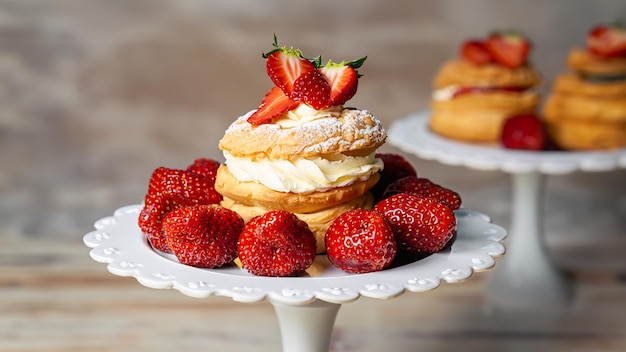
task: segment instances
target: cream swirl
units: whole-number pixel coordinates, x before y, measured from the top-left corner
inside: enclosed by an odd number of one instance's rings
[[[248,182],[252,181],[260,183],[273,190],[281,192],[303,193],[326,190],[332,188],[346,186],[358,180],[366,179],[383,168],[383,163],[381,159],[375,157],[375,153],[365,156],[354,157],[341,154],[331,160],[320,157],[306,158],[298,158],[291,160],[253,160],[249,158],[235,157],[224,150],[225,162],[230,172],[241,182]]]

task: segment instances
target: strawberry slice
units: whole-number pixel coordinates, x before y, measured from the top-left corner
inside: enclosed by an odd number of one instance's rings
[[[303,102],[318,110],[327,107],[331,91],[331,88],[325,76],[316,70],[302,74],[294,83],[294,89],[291,96],[292,99],[298,101]]]
[[[598,25],[591,29],[587,37],[587,46],[589,51],[599,56],[606,57],[617,57],[626,56],[626,30],[624,27],[617,25]]]
[[[269,123],[277,117],[297,107],[301,103],[286,96],[284,92],[279,87],[275,86],[267,93],[263,100],[259,109],[249,116],[247,120],[250,124],[259,125]]]
[[[315,65],[309,60],[303,57],[302,52],[299,50],[279,46],[277,42],[276,36],[274,36],[274,41],[273,46],[276,48],[262,55],[267,59],[266,64],[267,73],[273,83],[283,91],[290,98],[294,88],[294,83],[302,74],[316,70]]]
[[[319,70],[326,76],[331,88],[330,97],[327,106],[333,106],[342,105],[354,96],[357,90],[358,84],[358,78],[362,76],[356,70],[361,67],[367,56],[356,60],[348,62],[334,63],[330,61],[323,67]]]
[[[483,41],[477,40],[469,40],[462,43],[460,54],[461,58],[469,62],[479,65],[485,64],[493,61],[493,58],[491,54],[487,49]]]
[[[525,64],[531,47],[530,42],[524,36],[517,32],[511,32],[501,33],[497,32],[490,35],[485,42],[485,46],[496,62],[506,67],[513,68],[517,68]]]
[[[528,87],[501,86],[483,86],[481,87],[463,87],[457,90],[452,96],[452,99],[466,94],[489,93],[495,93],[499,92],[504,93],[519,93],[524,91],[528,89]]]

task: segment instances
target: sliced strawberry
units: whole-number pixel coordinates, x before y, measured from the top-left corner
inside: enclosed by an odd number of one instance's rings
[[[263,53],[263,57],[267,59],[266,64],[267,73],[274,84],[282,90],[290,98],[294,88],[294,83],[298,77],[305,73],[316,70],[315,65],[309,60],[303,57],[302,52],[299,50],[279,46],[275,35],[273,44],[274,49],[267,53]]]
[[[206,177],[214,182],[216,177],[217,170],[221,164],[217,161],[212,159],[204,158],[198,158],[190,165],[186,169],[186,171]]]
[[[409,252],[426,254],[437,252],[444,248],[453,236],[456,230],[456,219],[453,211],[448,207],[432,199],[405,193],[401,193],[382,200],[374,206],[373,210],[383,215],[390,224],[397,243],[398,249]]]
[[[330,95],[331,88],[325,76],[317,70],[311,71],[302,74],[294,83],[294,89],[291,95],[291,99],[305,103],[318,110],[327,107]]]
[[[587,39],[587,48],[594,54],[605,57],[617,57],[626,56],[626,28],[618,25],[599,25],[592,28],[588,34]]]
[[[275,86],[267,93],[260,106],[255,112],[248,117],[247,121],[254,125],[258,125],[270,123],[277,117],[297,107],[300,103],[300,102],[293,100],[286,96],[284,92],[278,87]]]
[[[504,123],[501,134],[501,142],[505,148],[510,149],[537,150],[542,150],[546,148],[547,142],[547,135],[544,122],[537,116],[533,114],[527,114],[523,115],[518,115],[508,118]]]
[[[237,254],[237,240],[244,226],[244,221],[237,213],[214,203],[213,205],[198,205],[179,208],[168,213],[164,219],[162,225],[166,240],[173,253],[182,264],[204,268],[220,267],[233,261]]]
[[[326,76],[331,88],[330,96],[327,106],[333,106],[342,105],[354,96],[358,87],[358,78],[361,77],[357,70],[363,63],[367,57],[363,57],[363,58],[349,62],[342,62],[337,64],[329,61],[325,66],[320,68],[320,71]]]
[[[285,211],[275,210],[253,218],[246,224],[238,240],[238,254],[243,268],[254,275],[263,276],[290,276],[302,272],[312,264],[316,254],[316,239],[306,223],[298,219],[294,214]]]
[[[505,33],[493,33],[485,40],[485,46],[497,63],[510,68],[517,68],[525,64],[531,48],[530,41],[518,32],[507,32]]]
[[[371,190],[376,200],[382,199],[383,194],[389,185],[393,182],[401,178],[408,176],[418,176],[412,165],[401,155],[392,153],[377,153],[376,157],[381,159],[384,163],[384,167],[380,174],[380,178],[376,185]]]
[[[383,270],[393,262],[397,249],[393,232],[383,216],[373,211],[361,209],[356,209],[343,213],[332,222],[325,235],[326,250],[329,261],[335,266],[344,271],[351,273],[365,273]]]
[[[493,58],[491,54],[487,49],[483,41],[477,40],[469,40],[462,43],[460,54],[461,58],[472,63],[479,65],[485,64],[493,61]]]
[[[383,195],[383,198],[387,198],[396,194],[403,193],[409,193],[433,199],[447,206],[453,210],[460,208],[462,201],[460,195],[456,192],[450,189],[437,184],[426,178],[422,178],[415,176],[406,176],[408,177],[401,178],[390,184]]]

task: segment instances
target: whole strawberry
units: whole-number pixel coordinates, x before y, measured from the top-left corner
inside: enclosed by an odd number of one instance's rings
[[[384,164],[384,168],[380,173],[380,179],[371,191],[377,201],[378,200],[382,199],[383,194],[389,185],[393,182],[401,178],[408,176],[417,176],[417,173],[410,163],[401,155],[392,153],[377,153],[376,157],[381,159]]]
[[[172,252],[165,240],[161,224],[164,217],[169,212],[183,206],[199,204],[217,204],[222,200],[222,196],[215,190],[214,185],[215,180],[189,171],[162,167],[155,169],[150,179],[147,193],[144,198],[144,206],[138,218],[138,224],[141,230],[147,235],[150,242],[156,249],[166,252]]]
[[[162,225],[168,245],[180,263],[196,267],[207,268],[221,267],[225,264],[232,262],[237,255],[237,240],[244,226],[244,221],[237,213],[221,206],[213,204],[211,205],[197,205],[179,208],[168,213],[164,219]]]
[[[298,219],[294,214],[280,210],[274,210],[251,219],[245,226],[238,240],[238,253],[243,268],[254,275],[278,277],[289,276],[302,272],[312,264],[316,254],[316,239],[306,223]]]
[[[334,220],[325,234],[325,243],[328,259],[333,265],[346,272],[353,273],[365,273],[383,270],[393,262],[397,250],[393,232],[383,216],[373,211],[361,209],[356,209],[344,213]]]
[[[190,200],[177,194],[156,194],[148,193],[144,200],[144,206],[141,211],[138,218],[138,224],[143,233],[147,235],[148,240],[153,247],[159,250],[168,253],[172,252],[166,240],[162,225],[162,221],[169,212],[181,207],[192,205]]]
[[[214,182],[215,182],[217,171],[220,165],[218,161],[212,159],[206,158],[199,158],[194,160],[194,162],[186,168],[186,171],[205,177]]]
[[[508,149],[518,149],[538,151],[546,148],[547,144],[547,135],[544,123],[539,117],[533,114],[525,114],[509,117],[504,124],[501,133],[501,142],[504,147]]]
[[[394,235],[399,250],[424,254],[434,253],[443,249],[453,236],[456,230],[456,219],[453,211],[448,207],[432,199],[406,193],[401,193],[382,200],[374,206],[373,210],[383,215],[390,225]]]
[[[426,178],[422,178],[415,176],[408,176],[397,180],[390,184],[383,195],[383,198],[387,198],[393,195],[401,193],[409,193],[433,199],[447,206],[453,210],[460,208],[462,201],[460,195],[456,192],[450,189],[437,184]]]

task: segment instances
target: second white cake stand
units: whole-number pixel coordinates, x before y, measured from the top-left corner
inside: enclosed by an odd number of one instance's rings
[[[508,240],[509,244],[507,255],[499,269],[494,271],[489,281],[487,293],[490,303],[497,307],[520,309],[562,307],[567,306],[572,299],[573,291],[571,283],[553,263],[545,248],[542,224],[543,214],[541,198],[545,175],[561,175],[579,171],[607,171],[626,167],[626,149],[592,152],[548,151],[538,152],[506,149],[496,145],[484,145],[459,142],[445,138],[431,132],[428,126],[429,111],[421,111],[396,121],[391,126],[388,133],[390,143],[404,151],[425,159],[435,160],[443,164],[466,167],[478,170],[498,170],[512,174],[512,224]]]
[[[457,224],[457,234],[446,249],[415,262],[398,266],[379,272],[356,275],[347,274],[329,264],[325,256],[317,256],[324,268],[318,277],[295,277],[275,278],[254,276],[234,266],[217,269],[201,269],[180,264],[175,257],[153,250],[137,225],[137,218],[142,206],[138,204],[123,207],[115,211],[113,216],[104,217],[95,223],[95,230],[84,235],[83,242],[91,248],[90,255],[95,261],[108,264],[107,269],[115,275],[135,277],[139,283],[150,288],[163,289],[173,288],[186,295],[202,298],[214,295],[230,297],[235,301],[247,303],[269,300],[275,309],[278,318],[284,352],[324,352],[328,351],[335,318],[342,304],[353,302],[362,296],[376,299],[387,300],[408,292],[422,292],[437,288],[442,280],[451,283],[460,282],[470,277],[474,271],[482,271],[492,268],[495,263],[494,258],[504,254],[505,248],[500,242],[506,237],[506,231],[501,227],[492,223],[487,215],[464,209],[456,210]]]

